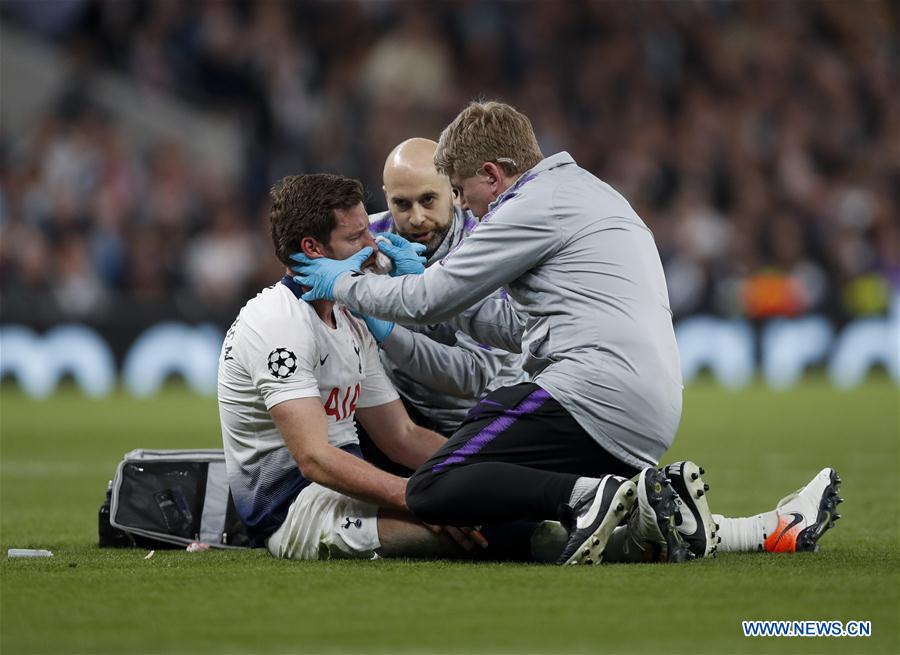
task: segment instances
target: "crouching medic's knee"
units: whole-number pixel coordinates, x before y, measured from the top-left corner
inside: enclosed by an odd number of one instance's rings
[[[427,523],[439,523],[437,513],[439,509],[437,500],[431,492],[434,475],[429,471],[424,472],[419,470],[407,481],[406,494],[406,503],[411,512],[420,520]]]

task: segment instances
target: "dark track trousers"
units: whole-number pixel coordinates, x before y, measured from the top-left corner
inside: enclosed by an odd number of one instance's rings
[[[474,406],[455,434],[409,478],[406,497],[409,508],[423,522],[434,524],[468,526],[528,519],[533,520],[557,519],[560,504],[568,502],[576,480],[579,476],[600,477],[608,473],[632,478],[638,470],[610,455],[544,390],[532,383],[522,383],[514,386],[501,388],[489,394]]]

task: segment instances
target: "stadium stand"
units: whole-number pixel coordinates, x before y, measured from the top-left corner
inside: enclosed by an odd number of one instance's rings
[[[412,134],[434,137],[464,102],[475,96],[500,97],[531,115],[545,153],[563,149],[627,196],[653,230],[665,263],[676,319],[698,314],[755,319],[822,313],[839,325],[859,316],[883,316],[900,284],[900,181],[898,91],[897,7],[889,2],[694,3],[520,2],[361,2],[247,3],[110,2],[32,3],[13,0],[0,7],[3,29],[56,51],[80,72],[52,102],[28,115],[24,128],[10,131],[9,100],[0,130],[0,268],[5,320],[34,320],[35,306],[47,314],[44,323],[98,316],[125,306],[154,315],[159,304],[176,317],[224,323],[251,291],[278,275],[277,263],[265,254],[265,194],[271,181],[291,171],[334,171],[364,179],[372,211],[383,208],[379,177],[383,158],[393,145]],[[222,167],[199,164],[186,139],[137,140],[85,81],[111,73],[212,120],[226,119],[240,125],[240,148],[223,148]]]

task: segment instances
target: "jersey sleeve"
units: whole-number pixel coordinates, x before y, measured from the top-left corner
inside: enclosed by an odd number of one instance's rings
[[[284,401],[301,398],[320,397],[319,386],[313,372],[313,365],[316,360],[316,345],[313,336],[305,323],[289,316],[284,316],[242,324],[241,347],[236,354],[248,372],[268,410]]]
[[[398,324],[381,346],[394,362],[402,362],[403,372],[414,380],[436,391],[460,398],[477,398],[482,396],[499,371],[505,360],[506,353],[477,343],[462,333],[457,331],[456,345],[449,345],[432,340],[427,335],[407,330]]]
[[[442,322],[543,262],[561,246],[556,217],[545,203],[529,203],[524,196],[514,194],[497,206],[489,220],[481,223],[449,254],[437,264],[428,267],[423,274],[394,277],[352,274],[341,277],[334,285],[334,297],[355,311],[398,322],[427,323]]]

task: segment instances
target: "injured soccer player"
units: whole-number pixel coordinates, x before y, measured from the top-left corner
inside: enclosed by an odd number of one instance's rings
[[[444,444],[445,438],[412,422],[382,368],[375,343],[363,321],[353,316],[344,305],[326,300],[303,301],[304,290],[287,275],[246,303],[226,335],[219,362],[218,401],[229,482],[236,508],[255,546],[266,546],[273,556],[294,559],[401,557],[459,557],[484,552],[495,558],[532,559],[532,545],[561,549],[559,530],[531,523],[485,529],[491,544],[480,531],[467,527],[425,524],[413,517],[406,503],[407,480],[378,469],[362,459],[354,425],[356,418],[385,455],[414,470]],[[288,176],[273,188],[270,221],[276,255],[287,268],[296,252],[308,258],[353,259],[360,271],[373,267],[375,243],[362,201],[364,192],[359,181],[331,175]],[[407,241],[394,237],[410,248],[406,258],[394,255],[394,274],[414,273],[423,267],[424,259]]]

